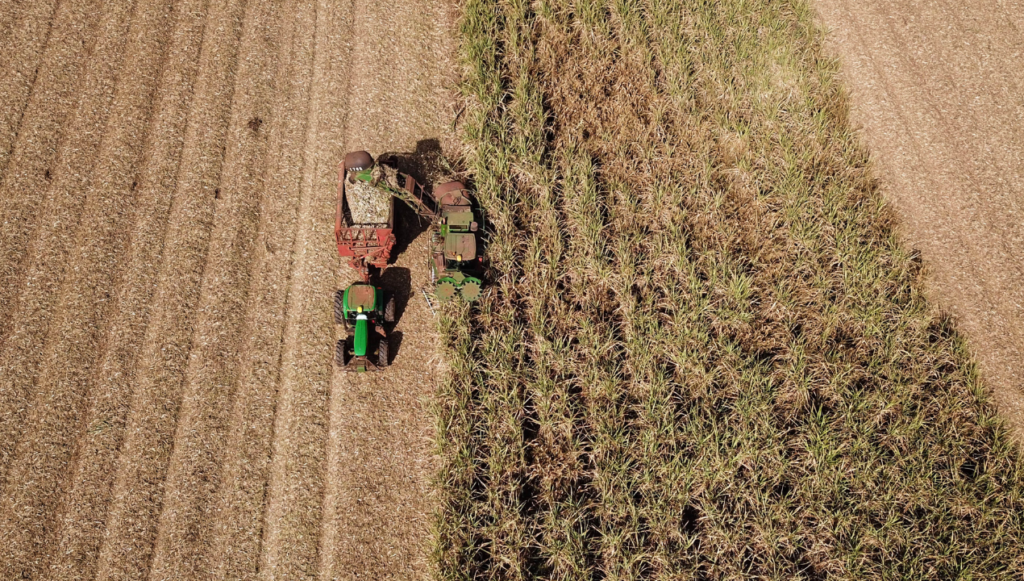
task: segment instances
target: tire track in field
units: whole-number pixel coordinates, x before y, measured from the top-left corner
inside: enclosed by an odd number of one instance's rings
[[[332,258],[335,252],[331,232],[334,210],[335,165],[343,154],[341,148],[347,95],[343,78],[350,70],[342,57],[340,30],[352,30],[344,18],[349,6],[327,0],[301,3],[296,9],[296,27],[313,32],[307,38],[299,38],[303,57],[312,60],[312,84],[302,147],[302,171],[299,212],[292,254],[276,416],[274,422],[272,456],[264,517],[260,578],[268,581],[302,579],[315,576],[317,567],[327,429],[332,322],[327,309],[333,287]]]
[[[437,334],[434,319],[418,291],[429,283],[427,233],[421,233],[382,277],[386,291],[412,291],[397,326],[403,340],[391,367],[382,373],[357,375],[340,371],[334,373],[330,404],[330,426],[322,533],[321,580],[364,576],[377,580],[426,578],[431,503],[429,476],[433,471],[430,443],[433,427],[428,405],[437,385]],[[419,141],[441,136],[451,111],[446,76],[453,47],[448,44],[452,27],[446,3],[425,5],[413,2],[394,5],[360,4],[356,11],[351,62],[359,62],[361,70],[388,71],[388,75],[353,75],[346,138],[350,149],[368,149],[374,153],[420,151]],[[410,289],[389,288],[389,282],[398,271],[407,272]],[[357,278],[346,266],[336,281],[340,289]],[[401,222],[395,225],[398,236],[409,237],[413,224]],[[416,176],[434,182],[439,176]]]
[[[132,214],[137,166],[152,109],[152,97],[163,58],[163,45],[169,29],[169,14],[163,0],[146,0],[137,5],[132,17],[123,69],[136,72],[131,82],[111,83],[118,86],[83,207],[80,223],[73,238],[80,246],[70,259],[71,267],[54,308],[54,321],[45,341],[32,350],[45,353],[39,376],[33,384],[34,400],[28,411],[27,432],[20,440],[6,491],[0,499],[0,541],[5,557],[0,563],[0,578],[35,575],[45,562],[39,558],[53,543],[51,522],[59,519],[60,499],[74,445],[81,429],[82,403],[86,397],[104,321],[109,310],[109,291],[122,265],[126,228]]]
[[[214,216],[216,188],[219,184],[234,89],[234,78],[242,22],[247,8],[244,0],[212,1],[200,56],[200,69],[188,122],[170,222],[167,230],[160,272],[134,380],[131,408],[118,465],[105,537],[100,549],[96,578],[101,580],[141,578],[148,574],[159,511],[163,500],[163,487],[180,405],[181,389],[192,337],[192,329]]]
[[[268,476],[287,293],[295,231],[302,166],[302,152],[310,90],[311,64],[302,30],[297,30],[295,2],[291,1],[285,10],[277,79],[275,85],[277,98],[271,115],[265,190],[255,252],[256,256],[245,319],[253,331],[247,334],[240,354],[238,379],[228,425],[228,442],[245,442],[244,446],[228,446],[221,470],[223,475],[213,511],[212,537],[207,560],[210,580],[257,578],[261,548],[262,518]]]
[[[81,96],[83,64],[89,53],[84,47],[88,38],[95,39],[100,12],[98,0],[70,0],[58,10],[48,44],[24,114],[19,113],[19,123],[12,123],[13,110],[20,102],[11,93],[21,81],[16,70],[7,71],[8,76],[0,78],[0,105],[9,113],[0,113],[0,213],[0,345],[9,330],[11,315],[16,301],[29,241],[38,229],[51,226],[41,221],[41,210],[45,205],[47,192],[60,159],[57,154],[67,133],[67,125],[74,117],[75,106]],[[29,58],[19,53],[26,49],[8,45],[0,54],[10,55],[12,66],[20,59]],[[25,2],[31,11],[45,8],[46,2]],[[18,22],[19,30],[25,27],[25,23]],[[20,37],[15,37],[12,42],[20,42]]]
[[[81,193],[89,187],[122,60],[129,20],[134,0],[106,3],[97,44],[90,61],[78,106],[61,149],[41,222],[46,225],[30,243],[26,253],[26,272],[18,283],[17,301],[10,324],[10,333],[3,344],[0,353],[0,406],[4,413],[0,421],[0,490],[7,491],[6,475],[22,430],[30,395],[42,357],[40,346],[44,341],[73,245],[82,242],[74,236],[81,214]]]
[[[113,479],[130,403],[136,362],[149,318],[149,305],[157,278],[170,211],[175,202],[176,182],[194,80],[196,76],[206,16],[206,0],[192,0],[176,6],[175,25],[166,66],[162,72],[152,125],[149,130],[143,164],[137,182],[139,191],[125,267],[118,283],[117,302],[103,342],[103,354],[93,378],[93,384],[72,470],[72,483],[63,503],[66,508],[59,524],[59,538],[47,560],[51,579],[83,581],[94,578],[98,551],[105,529],[104,519],[111,499]]]
[[[52,29],[57,0],[26,1],[18,5],[18,15],[10,13],[10,38],[5,34],[0,40],[0,53],[5,56],[0,73],[0,176],[4,172],[19,125],[41,65],[49,64],[51,55],[47,45]],[[74,20],[75,12],[73,4],[71,9],[62,11],[56,17],[60,24],[59,31],[66,32],[70,24],[71,31],[87,29],[89,20]],[[83,50],[85,38],[73,36],[58,36],[57,41],[60,48],[69,48],[74,53],[80,54]],[[8,5],[8,10],[15,7]]]
[[[277,2],[253,2],[244,22],[225,161],[220,184],[220,195],[204,275],[172,454],[165,484],[166,492],[156,536],[151,578],[193,580],[209,569],[204,560],[213,522],[211,502],[221,485],[220,473],[228,445],[226,426],[238,376],[240,348],[249,329],[245,315],[265,183],[263,173],[267,163],[267,131],[274,122],[271,111],[280,40],[281,5]]]

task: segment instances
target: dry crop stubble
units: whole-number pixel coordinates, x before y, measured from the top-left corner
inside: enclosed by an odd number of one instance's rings
[[[780,1],[685,4],[656,0],[583,2],[467,2],[462,32],[466,70],[468,163],[494,224],[490,252],[495,272],[494,295],[475,312],[448,310],[441,322],[453,371],[443,387],[438,419],[442,492],[435,554],[442,578],[512,578],[869,577],[1020,576],[1023,524],[1019,514],[1024,478],[1016,450],[988,405],[963,342],[947,319],[931,310],[921,292],[921,264],[901,247],[847,119],[845,98],[804,3]]]
[[[265,171],[268,161],[266,132],[276,120],[271,115],[272,97],[278,94],[274,79],[281,62],[278,55],[289,46],[280,45],[282,6],[276,2],[251,3],[243,25],[225,158],[215,199],[219,199],[205,267],[178,419],[155,543],[151,575],[161,579],[194,579],[210,568],[204,562],[216,517],[212,511],[216,490],[223,484],[220,475],[229,445],[229,415],[236,390],[242,345],[247,334],[260,331],[249,327],[245,310],[265,189]]]
[[[1024,110],[1016,97],[1024,87],[1024,75],[1017,53],[1022,38],[1019,26],[1024,20],[1020,5],[980,1],[963,3],[874,3],[814,2],[823,22],[832,27],[830,44],[842,58],[844,78],[852,88],[853,116],[873,150],[884,192],[901,215],[905,239],[921,250],[934,300],[953,312],[967,335],[1000,413],[1014,426],[1019,438],[1024,438],[1024,407],[1019,378],[1024,365],[1024,314],[1019,307],[1024,298],[1024,257],[1016,245],[1024,236],[1024,226],[1019,216],[1019,200],[1024,189],[1024,134],[1018,121]]]
[[[21,438],[10,469],[15,486],[6,488],[0,506],[0,537],[6,540],[7,557],[3,569],[8,575],[31,570],[29,563],[43,564],[36,552],[53,544],[51,522],[60,518],[61,498],[75,444],[82,430],[81,417],[110,307],[112,288],[120,275],[128,227],[133,214],[135,188],[132,187],[152,109],[152,97],[164,55],[164,40],[170,32],[170,15],[164,3],[156,0],[137,4],[129,29],[128,44],[122,67],[130,71],[145,71],[134,77],[137,83],[123,83],[113,100],[84,202],[78,206],[81,216],[75,234],[69,237],[79,244],[66,261],[72,265],[64,278],[46,273],[62,281],[50,310],[52,323],[43,327],[32,350],[43,354],[38,376],[33,377],[34,398],[28,412],[27,431]]]
[[[93,6],[71,0],[59,4],[29,93],[2,186],[7,277],[16,282],[0,356],[13,387],[2,393],[4,425],[17,432],[4,466],[20,483],[0,496],[4,574],[61,579],[184,578],[294,578],[302,572],[325,578],[382,570],[401,576],[423,571],[429,460],[421,397],[431,390],[432,320],[422,302],[408,307],[403,316],[403,352],[389,377],[372,383],[383,397],[365,398],[359,411],[345,408],[342,397],[330,408],[332,327],[329,304],[338,262],[331,235],[337,163],[355,140],[414,155],[413,165],[431,165],[444,87],[436,82],[443,8],[418,4],[364,9],[365,34],[350,35],[355,5],[327,2],[259,3],[200,0],[179,4],[150,0]],[[364,110],[350,115],[350,56],[353,48],[379,57],[382,74],[367,80]],[[422,238],[404,249],[393,285],[426,283]],[[367,489],[380,503],[350,515],[351,492]],[[357,430],[363,462],[356,466],[344,455],[350,430]],[[258,23],[273,8],[281,30],[274,32]],[[390,542],[374,544],[371,537],[400,524]],[[339,475],[346,479],[329,491],[323,480]],[[114,57],[116,42],[125,42],[124,59]],[[377,419],[366,422],[351,416],[364,410]],[[263,59],[273,44],[281,62]]]
[[[172,15],[174,28],[159,85],[140,170],[135,182],[138,191],[123,271],[116,284],[116,306],[102,342],[102,356],[97,363],[74,458],[69,489],[64,498],[58,537],[46,560],[51,578],[71,580],[92,579],[95,575],[96,559],[105,529],[105,519],[111,499],[117,456],[123,440],[126,418],[129,412],[136,360],[149,318],[149,301],[153,293],[171,207],[175,204],[174,192],[192,86],[196,73],[205,17],[205,0],[194,0],[177,6]]]
[[[16,6],[7,5],[0,18],[9,18],[13,27],[9,35],[0,36],[0,53],[6,56],[0,67],[0,175],[5,171],[23,115],[41,68],[49,67],[54,52],[64,52],[69,58],[67,63],[73,71],[80,62],[80,55],[85,52],[86,35],[94,21],[97,2],[68,3],[54,15],[59,3],[55,0],[23,3]],[[53,46],[50,46],[50,34],[54,35]],[[58,61],[58,68],[63,64]]]
[[[326,1],[301,3],[294,14],[295,26],[307,33],[299,36],[295,55],[307,68],[309,85],[303,88],[309,103],[300,113],[304,115],[299,203],[289,285],[270,470],[263,521],[263,548],[260,567],[261,576],[267,580],[299,578],[316,574],[319,533],[322,510],[324,466],[327,432],[332,320],[323,314],[333,288],[331,270],[335,252],[329,224],[334,212],[335,169],[345,126],[338,115],[346,110],[347,94],[339,89],[350,64],[335,57],[342,53],[337,26],[348,27],[345,16],[349,7]]]
[[[0,0],[0,47],[4,47],[7,40],[11,32],[17,16],[21,9],[22,2],[18,0]]]
[[[211,2],[200,60],[200,68],[187,127],[171,217],[165,238],[163,260],[136,374],[130,413],[116,475],[112,506],[107,518],[107,532],[100,551],[97,577],[104,580],[135,578],[148,572],[164,490],[162,486],[172,449],[197,304],[215,210],[215,190],[218,186],[233,95],[240,33],[247,5],[245,1]]]
[[[11,86],[0,92],[0,104],[4,109],[5,125],[0,127],[0,215],[0,342],[7,336],[12,319],[10,315],[17,303],[17,295],[30,240],[51,225],[41,221],[48,191],[60,162],[59,153],[82,93],[86,57],[95,47],[97,37],[96,30],[102,12],[92,0],[81,0],[65,3],[56,15],[39,73],[34,75],[30,93],[19,96],[20,73],[12,68],[0,82]],[[10,50],[3,53],[11,55],[10,66],[17,66],[20,59],[32,60],[33,55]],[[45,2],[29,3],[35,10],[45,6]],[[32,41],[17,39],[20,45],[31,46]],[[18,28],[28,33],[32,26],[24,25]]]
[[[228,424],[228,442],[245,442],[245,446],[229,445],[223,463],[224,478],[217,493],[208,560],[212,579],[254,578],[259,569],[271,451],[288,287],[299,197],[295,195],[301,183],[302,152],[309,95],[309,63],[301,49],[305,45],[293,16],[297,4],[293,0],[282,10],[287,17],[282,34],[274,104],[268,123],[269,139],[264,198],[256,244],[252,285],[246,307],[246,318],[257,331],[244,337],[236,389]]]
[[[5,413],[0,422],[0,490],[6,491],[6,475],[13,460],[12,454],[21,437],[24,416],[33,393],[32,386],[42,360],[43,350],[37,347],[44,342],[61,289],[60,283],[68,269],[70,256],[75,244],[82,242],[70,234],[77,231],[82,214],[81,192],[90,185],[122,60],[133,2],[125,1],[108,3],[102,18],[93,58],[87,67],[80,98],[66,136],[61,145],[41,213],[41,223],[48,227],[38,229],[27,245],[17,279],[4,281],[15,286],[15,307],[9,318],[8,334],[0,349],[1,402]]]

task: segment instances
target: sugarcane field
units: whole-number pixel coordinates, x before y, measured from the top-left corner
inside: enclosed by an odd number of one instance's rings
[[[1024,579],[1024,158],[1024,4],[1019,0],[944,2],[862,0],[403,0],[387,3],[346,0],[0,0],[0,580],[310,580],[557,581],[772,579]]]

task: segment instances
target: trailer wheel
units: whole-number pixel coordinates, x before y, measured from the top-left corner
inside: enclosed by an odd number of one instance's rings
[[[347,358],[346,341],[343,339],[339,339],[336,343],[334,359],[335,365],[344,368],[347,364]]]
[[[389,348],[388,341],[386,337],[380,339],[378,350],[378,367],[384,367],[388,366],[389,362]]]
[[[337,290],[334,294],[334,318],[336,324],[344,325],[346,322],[344,312],[344,290]]]
[[[394,323],[395,319],[395,300],[394,295],[388,299],[385,307],[384,314],[384,318],[385,322],[390,323]]]

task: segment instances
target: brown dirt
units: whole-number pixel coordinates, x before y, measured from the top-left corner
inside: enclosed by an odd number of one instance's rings
[[[998,409],[1019,437],[1024,437],[1024,215],[1024,106],[1020,99],[1024,85],[1024,1],[981,0],[926,2],[922,0],[816,0],[816,9],[843,64],[843,75],[852,93],[854,123],[861,125],[879,171],[883,191],[901,215],[907,240],[922,252],[936,300],[957,317],[970,342]]]
[[[425,403],[435,388],[434,322],[417,290],[427,282],[425,236],[410,212],[400,211],[400,226],[417,237],[399,241],[403,252],[382,282],[400,296],[399,346],[392,369],[374,376],[351,376],[332,369],[331,293],[354,277],[337,259],[333,244],[334,171],[345,151],[399,152],[420,179],[438,179],[435,160],[453,111],[450,102],[452,7],[420,0],[373,6],[325,0],[193,0],[176,4],[163,0],[35,2],[0,0],[0,44],[10,56],[0,67],[0,283],[0,577],[48,579],[189,579],[406,578],[426,576],[431,426]]]

